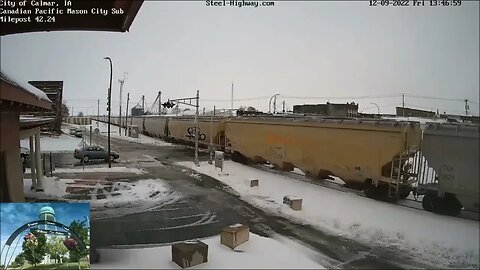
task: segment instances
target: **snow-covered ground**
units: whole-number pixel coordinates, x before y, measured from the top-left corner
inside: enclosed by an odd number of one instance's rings
[[[86,202],[90,202],[91,210],[91,218],[96,219],[108,217],[116,217],[139,212],[147,211],[152,208],[160,207],[169,204],[174,203],[183,198],[179,193],[172,191],[169,185],[164,181],[160,179],[145,179],[129,182],[120,181],[112,182],[102,180],[82,179],[61,179],[58,177],[44,177],[42,183],[44,188],[44,192],[37,192],[31,189],[32,179],[24,179],[24,191],[27,197],[38,199],[64,200],[69,193],[66,188],[85,188],[91,190],[87,199],[78,200],[68,199],[69,201]]]
[[[219,235],[200,240],[208,245],[208,262],[190,268],[194,269],[260,269],[264,268],[277,269],[324,269],[324,267],[315,261],[315,252],[287,238],[277,235],[273,238],[267,238],[250,233],[249,240],[233,250],[221,244]],[[179,269],[180,267],[172,261],[171,246],[164,246],[148,248],[122,249],[98,249],[100,256],[100,263],[96,264],[91,264],[91,269],[120,269],[131,268],[140,269],[144,268],[165,269]]]
[[[60,179],[57,177],[48,177],[44,176],[42,181],[44,192],[36,192],[35,190],[31,190],[32,183],[32,179],[24,179],[23,186],[26,197],[40,199],[51,199],[56,200],[60,199],[66,195],[67,195],[66,189],[69,183],[74,183],[74,180],[68,179]]]
[[[198,168],[193,162],[179,162],[178,164],[192,169],[215,178],[230,186],[246,201],[273,214],[280,215],[306,224],[310,224],[320,229],[334,234],[338,234],[371,245],[394,246],[401,250],[415,253],[421,258],[436,263],[441,266],[445,266],[458,264],[475,267],[479,267],[479,222],[446,216],[437,215],[426,211],[408,208],[384,202],[377,201],[350,193],[340,191],[293,179],[287,176],[266,172],[230,161],[225,161],[223,172],[206,162],[202,162]],[[303,209],[295,212],[282,202],[285,195],[297,196],[303,199]],[[251,189],[249,179],[259,179],[259,186]]]
[[[106,217],[122,216],[129,214],[147,211],[152,208],[158,207],[173,203],[181,199],[182,197],[179,193],[172,191],[169,185],[164,181],[160,179],[145,179],[132,182],[116,182],[114,183],[110,192],[103,192],[102,194],[107,195],[102,199],[98,198],[96,190],[104,188],[98,184],[92,194],[90,202],[92,211],[91,216],[92,219],[98,219]]]
[[[89,173],[93,172],[106,173],[118,173],[122,172],[127,173],[142,174],[145,172],[142,170],[137,168],[125,167],[114,167],[110,168],[106,167],[93,167],[89,166],[84,168],[59,168],[55,169],[54,173]]]
[[[42,136],[40,140],[40,148],[42,152],[48,152],[53,151],[51,152],[64,151],[73,151],[81,146],[82,140],[83,139],[74,137],[64,134],[58,136],[46,137],[48,136]],[[25,147],[30,149],[29,143],[29,139],[25,139],[20,141],[21,147]]]

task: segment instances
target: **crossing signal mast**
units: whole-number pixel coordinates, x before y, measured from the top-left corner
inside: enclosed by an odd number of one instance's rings
[[[161,105],[165,108],[172,108],[177,105],[178,107],[178,104],[182,104],[195,107],[196,108],[196,112],[194,120],[195,129],[194,133],[195,141],[195,159],[194,161],[196,166],[199,166],[198,151],[198,145],[199,129],[198,125],[199,105],[199,90],[197,90],[196,95],[196,97],[185,98],[173,99],[168,99],[167,102],[166,102]],[[192,101],[195,101],[195,104],[192,103]]]

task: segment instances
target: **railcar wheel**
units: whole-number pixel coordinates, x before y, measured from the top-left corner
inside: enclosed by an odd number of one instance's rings
[[[444,198],[443,198],[439,204],[438,210],[437,210],[439,214],[443,214],[453,216],[458,216],[463,206],[462,205],[454,195],[452,194],[447,193]]]
[[[237,162],[243,164],[247,164],[247,158],[238,152],[235,151],[232,155],[231,159],[233,160],[231,161]]]
[[[406,188],[401,188],[399,191],[399,197],[400,199],[404,199],[408,197],[410,195],[411,189],[410,187],[404,187]]]
[[[384,198],[385,198],[384,189],[380,186],[381,185],[375,186],[369,181],[365,184],[364,191],[365,195],[369,198],[371,198],[377,200]]]
[[[436,196],[435,196],[428,194],[424,196],[422,200],[422,206],[424,210],[431,212],[433,211],[435,207],[434,202]]]

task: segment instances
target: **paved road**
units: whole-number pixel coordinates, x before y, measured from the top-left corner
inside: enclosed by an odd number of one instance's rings
[[[230,192],[228,187],[207,175],[193,176],[183,168],[173,165],[177,161],[192,160],[194,150],[181,146],[160,146],[139,144],[112,138],[112,148],[119,151],[121,158],[117,165],[137,166],[148,172],[135,178],[160,178],[167,181],[174,191],[183,195],[181,200],[166,204],[161,204],[151,207],[146,212],[144,208],[137,212],[129,210],[127,215],[104,217],[91,220],[91,244],[92,248],[107,247],[115,247],[120,248],[133,245],[139,246],[166,243],[210,236],[218,234],[222,227],[236,223],[248,224],[252,232],[264,236],[269,236],[276,233],[292,238],[318,251],[318,262],[328,268],[432,268],[432,266],[416,259],[414,254],[406,254],[393,247],[372,247],[335,235],[331,235],[307,225],[298,224],[282,217],[272,216],[248,204]],[[206,160],[208,155],[200,153],[200,160]],[[100,138],[99,143],[105,146],[106,138]],[[116,209],[121,212],[128,209]],[[118,180],[126,181],[119,176]],[[109,181],[117,181],[112,177]]]

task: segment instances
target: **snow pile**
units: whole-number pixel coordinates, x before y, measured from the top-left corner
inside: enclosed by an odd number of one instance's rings
[[[144,173],[143,169],[124,167],[114,167],[110,168],[106,167],[97,167],[93,168],[90,166],[86,167],[84,168],[86,169],[80,168],[59,168],[55,169],[54,173],[90,173],[94,172],[107,173],[133,173],[139,175]]]
[[[183,197],[179,194],[170,190],[169,185],[160,179],[146,179],[133,182],[114,182],[110,192],[104,191],[104,187],[99,184],[97,184],[91,194],[91,218],[95,219],[125,215],[145,211],[158,206],[172,203],[177,201]]]
[[[40,140],[40,148],[42,152],[48,152],[53,151],[51,152],[66,151],[73,151],[81,146],[82,139],[63,134],[59,136],[45,137],[42,136]],[[21,147],[30,148],[29,139],[25,139],[20,141]]]
[[[250,233],[250,239],[246,242],[233,250],[225,246],[220,244],[220,236],[216,236],[201,240],[208,245],[208,262],[190,268],[194,269],[260,269],[264,268],[277,269],[324,269],[324,267],[316,262],[314,258],[314,252],[303,246],[287,238],[278,235],[274,238],[267,238]],[[108,269],[131,268],[140,269],[144,268],[165,269],[179,269],[180,267],[172,261],[171,254],[171,245],[151,248],[119,249],[98,249],[100,256],[100,263],[96,264],[91,264],[91,269]]]
[[[74,180],[68,179],[60,179],[57,177],[48,177],[44,176],[42,179],[42,182],[44,190],[43,192],[36,192],[35,190],[31,190],[32,183],[32,179],[24,179],[24,185],[23,187],[26,197],[40,199],[59,199],[67,195],[66,189],[69,183],[74,183]]]
[[[206,162],[202,162],[200,167],[196,167],[193,162],[182,162],[176,163],[217,179],[230,186],[241,195],[242,199],[273,214],[279,215],[315,226],[320,229],[373,245],[388,246],[394,246],[409,252],[414,252],[425,259],[444,265],[457,264],[478,267],[479,263],[479,222],[434,214],[421,210],[403,207],[389,203],[377,201],[350,193],[340,191],[293,179],[289,177],[259,170],[230,161],[225,161],[223,173]],[[302,211],[295,211],[283,204],[283,198],[287,194],[303,199]],[[259,179],[259,186],[251,188],[249,179]]]

